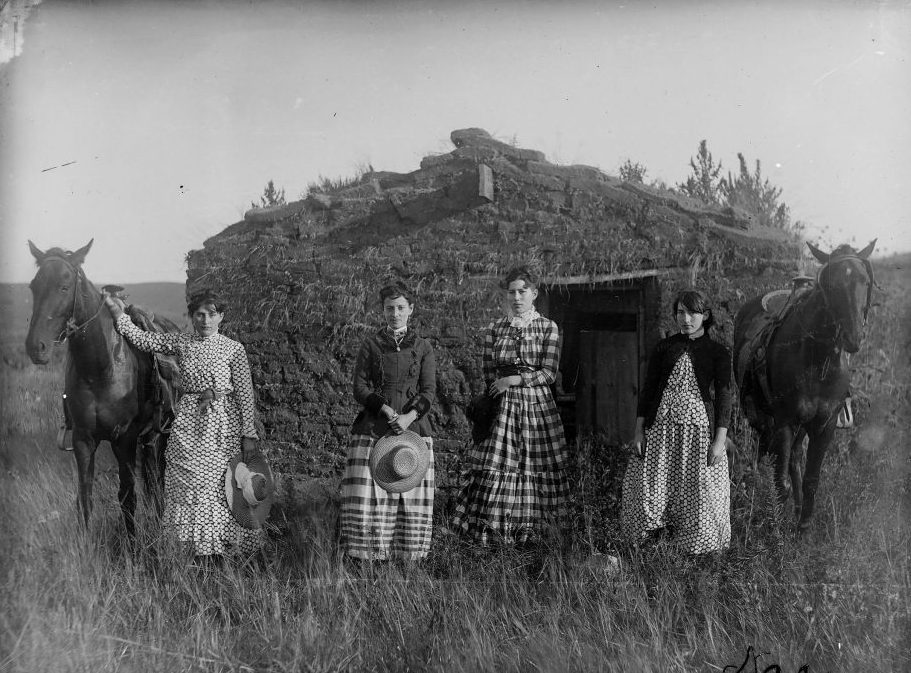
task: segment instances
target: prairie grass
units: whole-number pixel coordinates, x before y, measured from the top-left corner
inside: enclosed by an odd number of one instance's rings
[[[116,502],[116,472],[110,459],[100,460],[92,525],[84,532],[75,507],[75,477],[71,458],[53,449],[62,371],[59,363],[48,369],[3,367],[0,489],[7,495],[0,517],[0,671],[684,671],[763,670],[775,663],[783,671],[909,671],[911,590],[908,425],[911,402],[909,381],[907,272],[881,270],[880,283],[886,288],[864,348],[854,359],[858,428],[840,433],[825,462],[815,521],[806,537],[796,539],[789,511],[778,511],[768,466],[751,461],[748,430],[737,424],[732,434],[740,447],[732,463],[732,548],[704,558],[686,558],[664,541],[638,551],[621,546],[615,527],[620,474],[602,469],[606,449],[590,439],[579,444],[573,524],[533,549],[478,549],[437,531],[431,554],[423,564],[350,565],[340,557],[333,507],[288,509],[288,524],[273,530],[263,556],[221,566],[200,567],[158,534],[147,508],[141,508],[135,551],[125,543]],[[623,568],[612,573],[600,551],[618,554]]]

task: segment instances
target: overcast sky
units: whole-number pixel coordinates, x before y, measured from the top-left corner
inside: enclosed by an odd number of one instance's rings
[[[270,178],[294,200],[319,176],[350,176],[369,163],[379,170],[412,171],[426,154],[450,151],[449,132],[475,125],[520,146],[542,150],[551,162],[593,164],[612,174],[626,157],[646,165],[649,177],[673,184],[684,179],[701,138],[726,168],[735,168],[737,151],[762,162],[764,174],[781,188],[794,218],[808,223],[810,239],[824,246],[879,238],[879,252],[911,251],[911,3],[907,2],[459,2],[59,2],[44,0],[21,19],[12,47],[10,8],[27,2],[6,5],[0,50],[0,225],[3,237],[0,282],[26,282],[35,274],[26,241],[75,249],[96,238],[85,267],[90,278],[121,283],[185,279],[184,255],[242,216]]]

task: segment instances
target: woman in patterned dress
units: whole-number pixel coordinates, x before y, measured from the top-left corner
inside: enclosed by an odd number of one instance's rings
[[[436,379],[435,356],[430,344],[407,326],[414,308],[413,295],[403,284],[397,283],[382,288],[379,293],[386,325],[365,339],[357,355],[353,377],[353,396],[363,407],[351,427],[346,467],[341,485],[341,542],[346,554],[355,559],[380,561],[396,558],[419,560],[426,556],[430,549],[435,482],[428,413],[435,399]],[[368,464],[370,450],[376,440],[389,433],[400,434],[406,430],[414,431],[426,441],[431,451],[430,466],[420,484],[412,490],[402,493],[390,493],[381,488],[372,478]]]
[[[507,273],[504,286],[511,310],[509,315],[490,324],[484,333],[483,369],[488,393],[495,401],[497,411],[488,437],[471,448],[463,466],[460,490],[452,523],[456,531],[482,544],[495,540],[508,544],[523,543],[538,537],[550,523],[559,525],[565,515],[569,489],[566,471],[568,456],[562,423],[550,387],[555,382],[560,356],[560,339],[556,323],[540,315],[533,306],[538,293],[536,278],[527,268],[519,267]]]
[[[650,358],[646,378],[639,401],[634,441],[635,455],[631,458],[624,478],[621,514],[622,533],[631,541],[637,542],[665,527],[676,542],[691,555],[726,549],[730,540],[730,492],[726,439],[731,410],[731,354],[728,348],[708,336],[708,329],[714,321],[706,296],[697,291],[689,290],[679,293],[672,306],[679,332],[658,342]]]
[[[257,434],[254,425],[254,397],[248,360],[242,344],[219,333],[219,327],[224,317],[225,305],[209,290],[192,295],[188,303],[188,310],[194,329],[194,334],[147,332],[136,326],[124,312],[121,300],[105,295],[105,301],[115,320],[115,326],[133,345],[144,351],[176,355],[179,363],[183,393],[178,404],[165,452],[165,506],[162,519],[163,528],[189,547],[198,558],[231,553],[251,554],[260,548],[264,539],[264,531],[244,528],[237,523],[227,506],[224,489],[224,474],[230,458],[242,451],[245,461],[256,451]]]

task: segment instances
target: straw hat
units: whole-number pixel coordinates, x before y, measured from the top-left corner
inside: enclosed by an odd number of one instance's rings
[[[261,528],[268,516],[274,493],[274,482],[271,470],[263,455],[257,452],[249,463],[244,463],[239,452],[229,461],[225,474],[225,491],[228,507],[239,524],[245,528],[254,529]]]
[[[379,486],[390,493],[402,493],[417,487],[424,477],[430,464],[431,452],[425,441],[417,434],[411,431],[406,431],[399,435],[387,435],[377,440],[371,449],[368,461],[372,477]]]

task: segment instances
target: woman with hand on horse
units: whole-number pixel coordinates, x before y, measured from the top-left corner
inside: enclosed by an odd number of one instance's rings
[[[673,313],[679,332],[660,341],[652,352],[639,401],[634,442],[635,455],[630,458],[623,484],[621,522],[623,533],[630,541],[637,542],[664,529],[691,555],[726,549],[730,540],[730,492],[726,440],[731,411],[731,354],[726,346],[710,338],[708,330],[714,321],[706,296],[696,290],[687,290],[678,294],[673,303]]]
[[[566,512],[569,490],[566,472],[568,456],[562,423],[550,386],[555,382],[560,358],[560,339],[557,324],[538,313],[534,304],[538,294],[538,281],[530,270],[519,266],[506,275],[503,287],[510,314],[491,323],[484,332],[483,368],[488,394],[493,401],[495,414],[487,437],[472,446],[463,466],[461,488],[452,522],[456,531],[482,544],[495,540],[506,544],[534,542],[551,525],[558,527]]]
[[[211,291],[205,290],[190,296],[188,310],[194,330],[193,334],[147,332],[136,326],[124,312],[121,300],[105,293],[105,303],[115,319],[115,326],[133,345],[144,351],[176,355],[179,363],[183,393],[176,411],[165,453],[165,507],[161,525],[190,547],[196,556],[210,558],[231,553],[251,554],[260,548],[264,540],[263,529],[242,527],[228,508],[225,493],[225,473],[230,461],[240,450],[244,464],[255,459],[257,435],[254,425],[255,405],[249,364],[244,346],[218,332],[226,311],[225,304]]]
[[[379,298],[386,324],[363,341],[357,355],[353,376],[353,396],[362,407],[350,430],[346,467],[341,484],[341,542],[347,556],[360,560],[383,561],[393,558],[420,560],[426,556],[430,549],[434,494],[435,490],[431,430],[428,416],[435,398],[436,382],[436,361],[430,343],[407,325],[414,309],[413,293],[400,282],[381,287]],[[403,444],[411,443],[426,468],[403,478],[408,483],[407,488],[400,483],[395,487],[379,478],[370,455],[391,436],[399,438]]]

